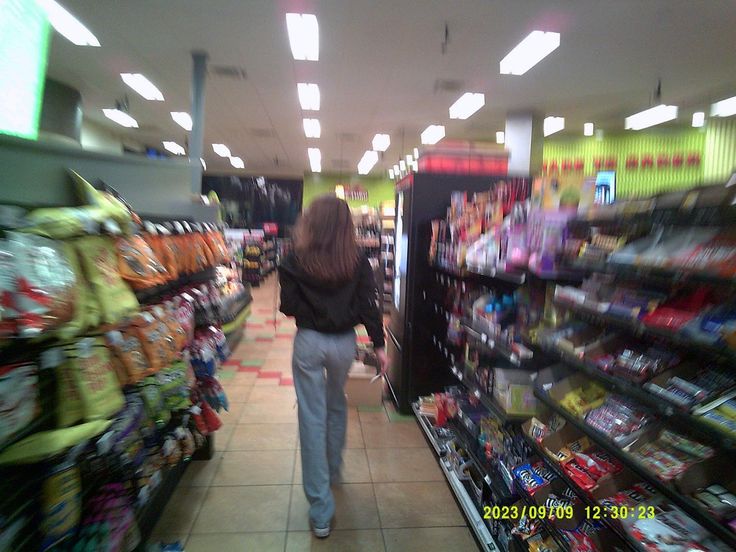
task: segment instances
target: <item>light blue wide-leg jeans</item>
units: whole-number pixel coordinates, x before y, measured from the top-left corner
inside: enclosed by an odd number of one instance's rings
[[[345,443],[347,423],[347,406],[344,387],[349,369],[355,356],[356,340],[355,330],[338,334],[327,334],[307,329],[298,329],[294,342],[292,361],[293,376],[297,397],[303,485],[305,494],[310,505],[309,517],[315,527],[328,527],[335,511],[334,500],[329,483],[339,481],[342,464],[342,453]]]

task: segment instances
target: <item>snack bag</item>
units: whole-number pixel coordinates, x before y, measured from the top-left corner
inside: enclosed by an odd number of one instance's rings
[[[71,462],[66,462],[51,469],[44,479],[41,492],[41,516],[40,531],[42,536],[41,551],[53,549],[63,541],[73,537],[81,518],[81,500],[82,494],[81,479],[78,465]]]
[[[157,427],[162,427],[166,425],[170,419],[170,411],[166,409],[161,391],[159,387],[159,383],[155,376],[147,376],[139,386],[140,393],[142,398],[146,415]]]
[[[91,421],[110,418],[124,406],[124,399],[119,387],[117,378],[112,368],[108,350],[101,338],[84,338],[66,349],[66,356],[65,369],[70,371],[78,389],[84,411],[84,420]]]
[[[164,269],[163,275],[166,281],[176,280],[179,276],[178,266],[176,260],[176,254],[171,245],[171,241],[170,236],[166,236],[151,234],[145,234],[143,237]]]
[[[118,265],[121,276],[133,289],[147,289],[166,282],[166,270],[156,257],[152,249],[141,236],[135,235],[128,237],[121,237],[116,240],[116,245],[118,256]]]
[[[85,279],[78,255],[72,242],[62,242],[61,244],[66,258],[75,275],[75,291],[76,303],[73,317],[57,329],[57,336],[62,340],[69,340],[83,333],[88,329],[97,327],[100,323],[101,310],[95,295],[92,291],[90,285]]]
[[[167,365],[169,360],[169,354],[163,342],[163,337],[160,333],[160,327],[161,323],[149,312],[143,312],[135,316],[129,324],[130,331],[135,335],[141,344],[149,366],[147,374],[151,374],[156,372]]]
[[[152,371],[141,342],[135,332],[128,328],[121,330],[116,330],[105,333],[106,341],[115,358],[123,368],[120,381],[122,385],[134,384],[138,382]]]
[[[18,433],[34,420],[40,411],[38,384],[38,366],[30,361],[16,364],[0,365],[0,417],[0,444]]]
[[[117,268],[117,260],[114,245],[110,239],[102,236],[87,236],[74,241],[87,280],[90,284],[101,308],[101,321],[110,324],[116,323],[127,315],[138,310],[139,306],[135,296],[122,279]]]

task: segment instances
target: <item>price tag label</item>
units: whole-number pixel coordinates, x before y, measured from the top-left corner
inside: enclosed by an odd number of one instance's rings
[[[479,399],[480,399],[481,395],[479,391],[480,390],[475,389],[473,392],[474,396]]]

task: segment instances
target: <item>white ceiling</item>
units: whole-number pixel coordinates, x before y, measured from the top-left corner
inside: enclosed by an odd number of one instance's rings
[[[321,148],[323,172],[353,173],[376,132],[390,133],[392,145],[372,171],[378,175],[419,144],[419,133],[430,123],[446,124],[450,138],[494,140],[508,110],[536,109],[540,114],[566,116],[569,135],[582,135],[582,122],[591,121],[608,132],[622,130],[624,117],[647,107],[658,77],[662,79],[663,101],[681,106],[681,121],[688,121],[693,110],[706,110],[710,101],[736,95],[736,2],[730,0],[137,0],[59,0],[91,29],[103,46],[99,48],[77,47],[55,34],[50,55],[49,75],[82,91],[85,114],[132,138],[160,147],[161,140],[185,141],[186,133],[171,120],[169,111],[190,111],[191,50],[207,50],[210,64],[242,67],[248,75],[244,81],[210,76],[206,88],[205,158],[210,173],[228,169],[230,163],[212,154],[211,142],[223,142],[246,161],[246,173],[300,176],[310,168],[305,149],[314,143]],[[533,29],[561,32],[561,47],[523,76],[498,75],[498,61]],[[320,61],[295,62],[289,50],[284,14],[291,11],[317,14],[320,27]],[[304,136],[295,84],[300,81],[320,84],[322,139],[308,141]],[[487,106],[466,121],[449,121],[447,109],[464,91],[485,92]],[[142,128],[125,131],[103,118],[100,109],[128,93],[131,112]],[[122,83],[120,72],[142,72],[163,91],[166,102],[147,102]],[[437,81],[457,81],[458,91],[437,90]],[[450,31],[446,54],[441,53],[445,23]]]

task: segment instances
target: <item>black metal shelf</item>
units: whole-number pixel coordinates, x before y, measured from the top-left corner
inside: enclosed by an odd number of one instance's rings
[[[494,398],[481,391],[473,384],[465,378],[463,372],[459,370],[453,365],[450,369],[455,376],[475,398],[479,400],[496,418],[504,424],[522,423],[532,416],[508,414],[497,403]]]
[[[717,427],[682,409],[676,405],[662,398],[648,392],[639,384],[605,373],[592,364],[562,351],[550,345],[544,343],[540,345],[545,352],[562,360],[565,365],[585,374],[600,383],[609,390],[614,391],[634,400],[651,409],[684,431],[706,437],[717,446],[726,450],[736,451],[736,440],[727,433],[720,431]]]
[[[600,312],[563,298],[555,298],[555,304],[572,312],[577,316],[597,325],[612,326],[626,331],[636,337],[643,337],[664,340],[677,348],[697,351],[699,353],[706,353],[717,358],[722,358],[736,364],[736,351],[729,348],[716,346],[690,338],[678,332],[671,331],[647,325],[637,319],[624,317]]]
[[[526,274],[521,271],[506,271],[495,269],[482,269],[477,267],[474,269],[469,268],[460,270],[452,267],[447,267],[435,264],[429,266],[434,270],[462,280],[469,280],[478,281],[482,283],[491,280],[496,280],[519,285],[526,281]],[[494,283],[490,282],[491,286]]]
[[[607,437],[589,426],[582,420],[565,409],[540,388],[535,388],[535,394],[549,409],[563,417],[566,421],[609,453],[616,457],[625,467],[647,482],[663,495],[674,503],[701,525],[731,547],[736,548],[736,534],[720,523],[709,513],[699,506],[695,500],[681,493],[673,486],[660,480],[645,467],[630,455],[625,452]]]
[[[489,352],[495,354],[504,358],[517,367],[529,367],[534,360],[534,358],[523,359],[509,347],[510,346],[498,337],[488,334],[474,326],[473,322],[468,320],[463,320],[462,325],[465,329],[467,334],[476,341],[479,341],[484,349]]]
[[[583,490],[561,469],[560,465],[549,458],[537,441],[524,432],[523,436],[545,465],[549,469],[575,493],[585,505],[590,507],[601,506],[598,502],[593,499]],[[630,550],[637,552],[645,552],[639,542],[632,537],[612,520],[606,518],[601,520],[602,524],[613,532],[628,546]]]

